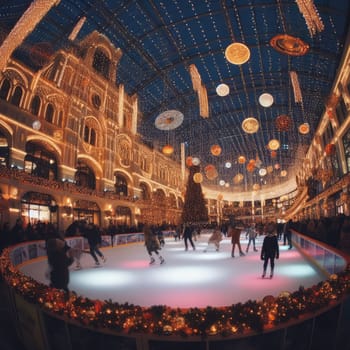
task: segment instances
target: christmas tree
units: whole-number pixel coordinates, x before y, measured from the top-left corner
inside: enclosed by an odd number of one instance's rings
[[[204,196],[203,196],[201,184],[194,181],[194,174],[201,172],[199,166],[191,166],[189,169],[190,171],[188,179],[182,215],[182,223],[208,223],[208,212],[205,203]]]

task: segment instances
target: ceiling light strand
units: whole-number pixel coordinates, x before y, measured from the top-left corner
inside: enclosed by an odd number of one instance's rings
[[[317,9],[313,2],[313,0],[296,0],[299,10],[302,14],[305,20],[310,36],[312,37],[318,32],[322,32],[324,29],[324,25]]]
[[[302,95],[299,82],[298,76],[296,72],[294,71],[290,71],[290,77],[293,89],[295,103],[301,103],[303,102]]]

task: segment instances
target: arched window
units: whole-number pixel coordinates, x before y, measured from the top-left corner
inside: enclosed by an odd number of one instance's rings
[[[91,168],[84,163],[83,162],[79,162],[77,166],[77,170],[75,174],[75,181],[77,186],[91,189],[95,189],[96,187],[96,182],[95,175]]]
[[[123,176],[118,174],[117,176],[116,174],[116,181],[115,185],[116,193],[120,195],[128,196],[128,187],[126,178]]]
[[[7,100],[8,98],[9,93],[11,85],[9,80],[8,79],[4,79],[1,86],[0,93],[0,99]]]
[[[108,79],[109,70],[110,66],[110,61],[106,54],[101,50],[100,49],[96,49],[94,56],[93,63],[93,68],[98,72],[104,77],[107,79]]]
[[[50,123],[54,122],[53,121],[54,112],[54,108],[52,104],[50,103],[49,103],[46,108],[45,116],[45,120]]]
[[[97,142],[97,137],[96,132],[93,128],[89,128],[89,126],[85,125],[84,130],[84,137],[83,135],[84,142],[88,143],[93,146],[96,146]]]
[[[0,165],[4,166],[8,166],[9,164],[9,148],[8,141],[5,134],[4,133],[0,131]]]
[[[11,99],[11,103],[14,105],[19,107],[20,105],[21,100],[23,93],[23,91],[21,87],[19,86],[18,85],[15,89],[14,93]]]
[[[57,180],[58,175],[57,166],[57,160],[54,154],[49,151],[44,149],[42,145],[30,142],[26,144],[26,150],[27,154],[25,157],[25,171],[30,174],[40,177],[52,180]]]
[[[34,115],[38,115],[40,110],[41,102],[40,97],[37,95],[35,95],[32,100],[31,103],[30,108],[30,112]]]

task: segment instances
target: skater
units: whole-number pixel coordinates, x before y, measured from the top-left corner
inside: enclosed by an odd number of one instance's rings
[[[57,232],[50,232],[46,241],[47,256],[49,267],[49,272],[50,286],[55,288],[64,290],[68,296],[69,291],[68,287],[69,281],[69,266],[73,263],[74,259],[71,257],[69,257],[67,253],[70,249],[63,238],[61,238]]]
[[[275,262],[275,258],[279,260],[279,249],[278,240],[273,227],[269,225],[267,232],[267,236],[265,236],[262,247],[261,254],[261,260],[263,260],[264,261],[263,266],[263,271],[262,278],[265,278],[268,262],[270,259],[270,278],[273,278]]]
[[[148,253],[150,257],[150,265],[154,263],[156,261],[155,260],[152,254],[154,252],[158,257],[160,261],[160,264],[163,264],[165,262],[164,258],[160,255],[158,251],[161,249],[159,241],[156,234],[155,235],[151,228],[148,224],[145,224],[143,229],[145,244]]]
[[[101,258],[103,262],[106,262],[106,259],[102,253],[99,249],[99,245],[100,245],[102,240],[101,237],[100,233],[97,227],[97,226],[90,222],[84,230],[84,236],[87,240],[89,245],[90,251],[90,253],[94,260],[96,267],[100,265],[99,259],[98,261],[97,255]]]
[[[248,252],[251,242],[253,243],[253,248],[254,252],[257,252],[255,240],[257,236],[257,232],[255,229],[255,223],[252,223],[248,228],[246,232],[246,238],[250,239],[249,240],[246,248],[246,252]]]
[[[237,245],[238,247],[240,256],[245,256],[245,255],[242,250],[240,242],[240,238],[241,230],[240,228],[234,227],[231,224],[228,229],[228,236],[231,237],[232,249],[231,255],[233,259],[235,256],[234,257],[235,246]]]
[[[188,224],[185,224],[182,237],[183,237],[185,245],[185,249],[187,252],[188,248],[188,241],[189,241],[194,251],[196,249],[192,239],[194,228],[194,226],[190,223],[186,223]]]
[[[291,220],[293,219],[289,219],[288,222],[286,222],[283,229],[284,241],[284,245],[286,245],[286,241],[288,243],[289,247],[288,249],[292,249],[292,232],[291,230],[293,221]]]
[[[214,244],[216,251],[219,251],[220,243],[222,241],[223,237],[223,235],[219,227],[216,227],[213,232],[208,241],[208,247],[203,251],[206,252],[211,244]]]

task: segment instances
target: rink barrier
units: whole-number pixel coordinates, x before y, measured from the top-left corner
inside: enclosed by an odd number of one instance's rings
[[[12,263],[14,277],[8,285],[8,300],[11,306],[13,319],[19,337],[28,350],[83,350],[100,348],[107,349],[146,350],[173,350],[181,348],[183,350],[264,349],[268,348],[281,350],[298,349],[350,349],[350,334],[348,330],[350,311],[349,284],[347,293],[310,313],[299,316],[279,325],[266,328],[262,331],[252,331],[241,334],[218,334],[214,332],[206,336],[196,336],[185,334],[181,336],[169,334],[156,335],[139,332],[127,334],[113,329],[97,328],[87,322],[86,324],[61,314],[56,309],[54,313],[43,306],[31,302],[29,296],[31,292],[29,282],[28,295],[18,292],[17,285],[21,280],[20,274],[15,266],[46,255],[42,241],[23,243],[12,248],[9,253]],[[292,243],[296,246],[330,274],[331,279],[323,284],[321,288],[328,288],[336,279],[336,273],[342,273],[344,269],[349,269],[349,259],[338,251],[334,251],[325,245],[294,232]],[[114,244],[120,245],[143,241],[142,233],[119,236]],[[72,246],[84,248],[86,243],[81,237],[67,238],[67,243]],[[1,260],[1,270],[3,274],[9,272],[2,255]],[[103,240],[107,246],[109,236],[104,236]]]

